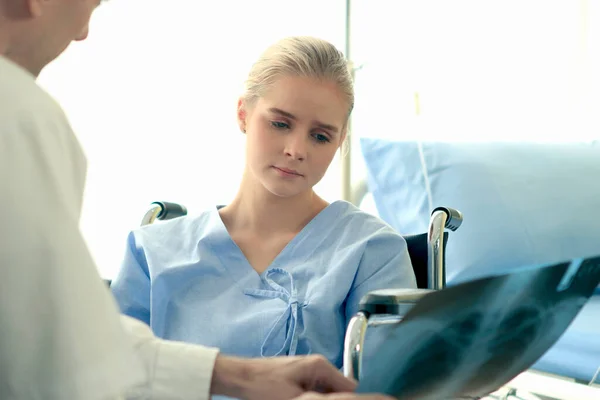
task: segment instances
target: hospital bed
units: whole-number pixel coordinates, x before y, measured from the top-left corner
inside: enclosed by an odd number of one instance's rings
[[[452,204],[468,215],[467,221],[448,244],[446,258],[448,262],[447,277],[449,286],[529,266],[600,253],[600,228],[595,217],[600,191],[597,181],[600,176],[600,146],[596,143],[467,143],[403,141],[377,138],[362,138],[360,148],[367,176],[354,184],[351,199],[354,203],[378,215],[404,235],[422,231],[427,225],[426,210],[439,204]],[[600,291],[596,292],[561,338],[535,365],[504,388],[503,395],[516,393],[523,398],[564,399],[600,398]]]

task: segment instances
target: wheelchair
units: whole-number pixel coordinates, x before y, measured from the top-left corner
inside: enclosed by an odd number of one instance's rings
[[[350,377],[358,381],[361,375],[363,344],[368,326],[400,323],[403,317],[421,298],[430,293],[444,288],[446,284],[445,261],[445,248],[448,241],[448,234],[446,230],[455,231],[461,226],[463,219],[462,213],[458,210],[446,207],[437,207],[432,211],[427,232],[422,234],[404,235],[417,284],[417,289],[383,289],[370,292],[359,301],[359,311],[351,318],[345,335],[343,359],[343,372],[346,377]],[[151,224],[158,220],[168,220],[187,215],[187,210],[185,206],[175,203],[158,201],[151,204],[141,221],[142,226]]]
[[[345,376],[353,378],[358,381],[362,378],[361,374],[364,338],[368,327],[391,324],[402,324],[404,317],[416,304],[429,294],[436,296],[443,293],[435,293],[446,287],[445,258],[445,251],[448,240],[449,231],[455,231],[461,226],[463,219],[462,213],[452,208],[439,207],[432,210],[427,233],[404,236],[414,272],[416,277],[417,289],[385,289],[369,292],[359,301],[359,311],[350,319],[345,336],[343,358],[343,372]],[[504,384],[484,397],[468,395],[459,398],[507,400],[550,400],[555,398],[550,387],[556,385],[556,379],[542,375],[533,371],[526,371],[511,381]],[[154,202],[143,217],[141,225],[148,225],[160,220],[168,220],[187,215],[187,208],[176,203],[162,202]],[[581,385],[568,382],[560,378],[562,391],[576,390],[582,391]],[[544,389],[539,391],[541,379],[545,379]],[[538,385],[533,393],[528,390],[533,386]],[[595,394],[581,398],[598,398]],[[544,397],[532,394],[538,392],[543,393]],[[111,281],[106,281],[109,286]]]

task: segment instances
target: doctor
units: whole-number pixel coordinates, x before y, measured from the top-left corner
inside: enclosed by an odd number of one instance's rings
[[[347,399],[376,400],[384,397],[374,395],[362,397],[346,392],[354,390],[354,383],[347,380],[321,357],[292,357],[258,360],[224,357],[215,349],[156,339],[145,324],[119,315],[113,299],[101,280],[79,231],[79,221],[86,170],[86,159],[60,106],[36,84],[35,79],[44,67],[66,49],[71,40],[85,40],[91,15],[100,0],[0,0],[0,209],[2,213],[0,226],[0,399],[80,399],[93,400],[125,398],[161,399],[207,399],[213,394],[249,399]],[[327,395],[316,394],[314,390],[338,393]]]

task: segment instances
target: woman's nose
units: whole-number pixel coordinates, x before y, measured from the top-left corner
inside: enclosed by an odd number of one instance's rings
[[[306,159],[307,152],[308,146],[306,136],[302,134],[297,134],[295,133],[288,136],[285,149],[285,153],[288,157],[301,161]]]

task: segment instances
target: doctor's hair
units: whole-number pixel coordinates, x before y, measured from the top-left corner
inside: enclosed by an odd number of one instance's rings
[[[308,36],[294,36],[280,40],[267,49],[252,66],[245,84],[244,100],[251,105],[255,103],[277,79],[283,76],[299,76],[320,79],[335,82],[346,98],[349,106],[348,117],[354,106],[354,88],[350,66],[343,53],[330,43],[324,40]]]

